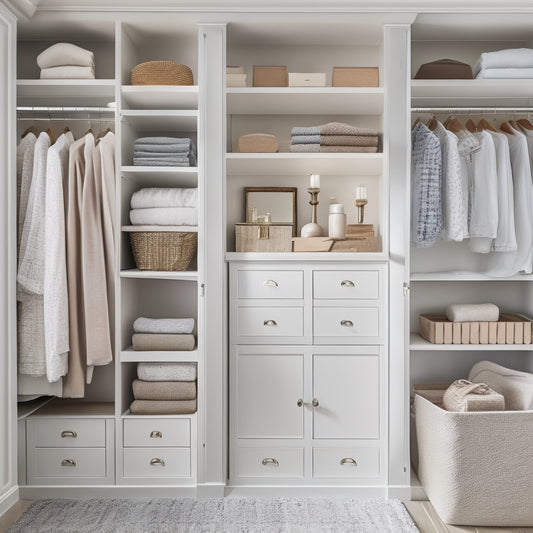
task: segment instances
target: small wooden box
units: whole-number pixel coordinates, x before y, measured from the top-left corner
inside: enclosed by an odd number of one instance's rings
[[[286,66],[253,66],[253,87],[288,87],[288,74]]]
[[[243,223],[237,223],[235,226],[236,252],[292,252],[292,247],[293,224]]]
[[[289,87],[326,87],[326,73],[289,73],[288,76],[289,83]]]
[[[378,67],[333,67],[332,86],[335,87],[379,87],[379,71]]]

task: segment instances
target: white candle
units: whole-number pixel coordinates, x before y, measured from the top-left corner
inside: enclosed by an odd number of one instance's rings
[[[366,187],[362,186],[360,186],[356,188],[356,198],[357,200],[362,199],[367,199],[367,192]]]
[[[310,176],[310,188],[320,188],[320,175],[312,174]]]

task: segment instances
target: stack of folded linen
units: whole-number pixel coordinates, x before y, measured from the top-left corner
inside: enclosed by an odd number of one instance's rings
[[[69,43],[57,43],[44,50],[37,58],[37,64],[41,68],[40,79],[95,79],[95,71],[94,54],[90,51]]]
[[[134,321],[133,326],[134,333],[132,337],[132,345],[134,350],[147,351],[189,351],[195,349],[194,322],[194,318],[176,319],[152,319],[143,317],[139,317]]]
[[[135,140],[133,162],[134,166],[172,166],[183,167],[196,166],[196,150],[194,142],[190,137],[143,137]]]
[[[198,226],[198,209],[197,205],[198,193],[197,188],[144,188],[132,194],[131,203],[130,220],[133,225],[189,226]]]
[[[482,53],[480,57],[474,66],[473,71],[476,79],[528,79],[533,78],[533,49],[525,48],[519,48],[515,49],[508,49],[492,52]]]
[[[132,383],[134,399],[130,406],[130,413],[136,415],[192,414],[196,412],[197,404],[197,393],[196,380],[197,374],[196,363],[151,363],[143,362],[138,364],[137,369],[138,379]]]
[[[325,124],[313,127],[294,127],[291,132],[291,152],[334,152],[338,153],[347,152],[360,152],[373,153],[377,152],[378,144],[378,133],[373,129],[357,127],[342,123],[335,122]]]

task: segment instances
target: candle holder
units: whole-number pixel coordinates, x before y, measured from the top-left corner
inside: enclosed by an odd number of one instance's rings
[[[317,218],[317,206],[319,203],[318,199],[318,195],[320,191],[320,188],[315,188],[311,187],[307,189],[311,197],[309,203],[312,207],[312,221],[304,225],[301,230],[301,237],[319,237],[324,236],[324,231],[322,227],[316,222]]]
[[[358,211],[358,223],[363,225],[364,221],[364,208],[366,204],[367,206],[368,200],[369,199],[363,198],[359,198],[354,201],[354,203]]]

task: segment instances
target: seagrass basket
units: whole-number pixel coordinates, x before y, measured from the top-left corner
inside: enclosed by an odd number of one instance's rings
[[[130,239],[133,255],[138,269],[143,270],[166,271],[181,271],[186,270],[195,254],[197,247],[197,233],[193,232],[130,232]]]
[[[188,66],[171,61],[151,61],[141,63],[134,67],[131,72],[131,81],[132,85],[193,85],[193,75],[192,71]]]

